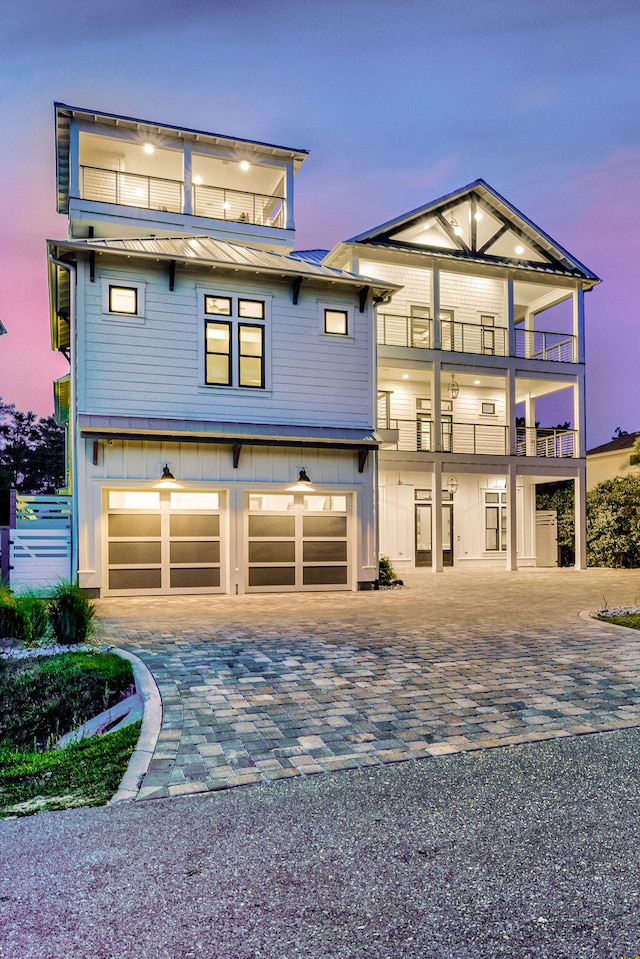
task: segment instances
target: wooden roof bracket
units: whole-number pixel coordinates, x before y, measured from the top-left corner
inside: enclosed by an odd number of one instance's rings
[[[293,305],[297,305],[302,282],[302,277],[295,277],[292,283],[292,299]]]
[[[363,448],[358,451],[358,472],[363,474],[367,460],[369,452],[369,448]]]
[[[233,443],[232,450],[233,468],[237,469],[239,465],[240,454],[242,449],[242,443]]]
[[[176,263],[175,259],[171,259],[169,265],[169,289],[172,293],[174,291],[175,279]]]
[[[370,289],[369,285],[364,287],[359,290],[359,312],[364,313]]]

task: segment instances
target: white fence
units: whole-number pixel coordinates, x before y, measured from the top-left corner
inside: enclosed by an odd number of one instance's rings
[[[15,506],[15,527],[2,529],[3,572],[13,590],[31,589],[41,591],[47,591],[61,580],[68,580],[71,575],[70,561],[71,555],[71,498],[67,496],[53,495],[17,495]]]

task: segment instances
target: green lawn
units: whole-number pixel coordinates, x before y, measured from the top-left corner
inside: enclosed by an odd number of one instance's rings
[[[119,731],[85,740],[61,750],[53,748],[60,737],[116,703],[134,689],[133,671],[129,662],[115,655],[95,652],[74,652],[45,656],[0,660],[0,817],[29,814],[46,809],[60,809],[72,806],[104,804],[116,792],[140,733],[141,722],[135,723]]]
[[[634,629],[640,630],[640,613],[629,613],[631,614],[619,615],[600,615],[596,618],[602,621],[624,626]]]

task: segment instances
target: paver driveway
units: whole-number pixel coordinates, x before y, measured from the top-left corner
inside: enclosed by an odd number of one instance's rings
[[[328,770],[432,757],[442,754],[640,725],[640,634],[580,620],[580,609],[638,603],[640,572],[605,570],[521,570],[516,573],[449,570],[439,576],[426,571],[408,574],[404,589],[374,592],[112,599],[97,603],[111,642],[138,655],[152,672],[162,697],[162,725],[153,757],[138,793],[138,800],[192,793]]]

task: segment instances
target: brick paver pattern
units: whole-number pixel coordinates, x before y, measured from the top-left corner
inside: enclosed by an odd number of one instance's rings
[[[365,593],[140,598],[99,602],[110,640],[138,655],[152,672],[162,697],[163,719],[157,746],[137,798],[146,799],[201,792],[301,775],[395,762],[640,725],[640,633],[594,626],[578,618],[579,609],[603,606],[603,588],[617,604],[634,604],[640,577],[627,571],[554,571],[506,573],[410,573],[405,589]]]

